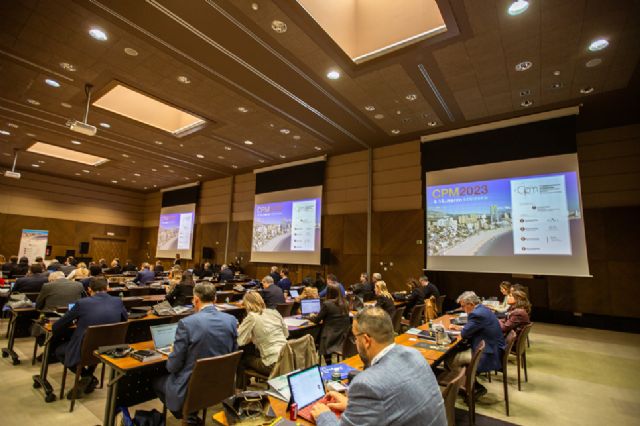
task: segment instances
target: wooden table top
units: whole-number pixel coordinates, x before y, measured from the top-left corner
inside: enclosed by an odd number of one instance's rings
[[[127,356],[122,358],[114,358],[95,352],[93,354],[106,364],[119,371],[123,372],[155,364],[167,362],[166,361],[168,357],[161,354],[161,358],[151,361],[141,362],[131,356]],[[144,342],[129,344],[130,347],[135,350],[154,350],[153,340]]]

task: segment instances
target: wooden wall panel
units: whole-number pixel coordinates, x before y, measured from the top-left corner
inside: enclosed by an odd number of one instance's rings
[[[331,215],[367,212],[368,182],[368,151],[360,151],[358,152],[330,157],[327,162],[325,177],[324,194],[324,214]]]
[[[411,210],[422,208],[422,193],[420,144],[419,140],[406,143],[375,149],[373,155],[373,212]]]
[[[235,177],[234,193],[233,200],[233,221],[253,221],[253,212],[255,192],[255,174],[253,173],[240,175]]]
[[[144,201],[144,215],[143,226],[148,227],[159,226],[159,218],[161,207],[161,193],[160,191],[152,193],[146,194]]]

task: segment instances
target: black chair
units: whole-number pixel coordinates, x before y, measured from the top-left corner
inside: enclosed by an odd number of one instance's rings
[[[411,312],[410,318],[407,320],[402,320],[402,325],[408,328],[412,328],[420,326],[422,323],[425,308],[425,304],[419,304],[414,306]]]
[[[400,307],[396,307],[392,320],[394,332],[397,334],[400,334],[402,323],[403,315],[405,308],[404,306]]]
[[[290,316],[291,316],[291,312],[292,310],[293,304],[287,303],[281,303],[283,304],[278,304],[276,305],[276,309],[280,314],[283,318]]]
[[[466,368],[462,367],[460,370],[458,375],[450,381],[442,391],[442,395],[444,402],[447,419],[448,426],[455,426],[455,404],[458,392],[465,380]]]

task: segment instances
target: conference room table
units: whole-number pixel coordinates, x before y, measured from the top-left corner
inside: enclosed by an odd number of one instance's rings
[[[399,335],[395,339],[395,343],[404,346],[414,347],[421,353],[432,367],[440,363],[448,352],[454,348],[461,340],[460,336],[442,349],[431,343],[414,335],[404,333]],[[288,403],[272,396],[269,396],[270,403],[273,411],[277,417],[288,419],[287,407]],[[361,371],[364,365],[358,354],[345,359],[341,362]],[[432,321],[435,324],[442,324],[448,330],[451,323],[451,319],[457,317],[454,315],[445,315]],[[215,424],[228,425],[224,411],[220,411],[211,415]],[[309,422],[299,417],[295,422],[301,425],[313,425],[314,423]],[[429,325],[425,324],[417,328],[421,330],[429,330]],[[415,344],[424,344],[425,342],[428,348],[419,347],[415,347]]]

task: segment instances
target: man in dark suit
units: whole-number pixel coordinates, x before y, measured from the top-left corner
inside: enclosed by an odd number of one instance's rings
[[[434,284],[430,282],[427,276],[421,276],[419,280],[421,285],[422,285],[423,299],[428,299],[434,295],[437,299],[440,295],[438,288]]]
[[[164,268],[161,261],[157,261],[155,264],[154,269],[154,273],[159,274],[164,272]]]
[[[133,263],[131,259],[127,259],[125,264],[122,269],[122,272],[133,272],[137,271],[137,267]]]
[[[136,277],[133,281],[134,283],[142,285],[146,285],[150,282],[155,280],[155,272],[150,270],[150,265],[145,262],[142,266],[142,270],[137,273]]]
[[[65,367],[75,372],[76,365],[80,362],[82,342],[86,331],[89,326],[115,323],[128,320],[128,314],[121,300],[107,294],[108,285],[106,279],[99,277],[93,277],[89,286],[89,293],[91,297],[78,300],[73,308],[66,313],[63,317],[54,323],[52,329],[54,337],[62,334],[73,325],[74,320],[78,320],[70,340],[59,344],[55,349],[55,354]],[[93,376],[96,366],[84,368],[81,374],[82,378],[79,384],[79,394],[92,392],[98,383],[97,379]],[[71,391],[66,396],[70,399]]]
[[[482,304],[479,297],[473,291],[464,291],[457,300],[461,307],[468,316],[467,321],[463,328],[452,324],[451,329],[461,330],[461,337],[471,343],[471,350],[466,350],[448,355],[447,363],[453,370],[470,362],[472,353],[476,350],[481,341],[485,341],[485,348],[480,358],[477,370],[478,373],[500,370],[502,366],[502,353],[505,348],[505,340],[498,319],[492,311]],[[476,381],[474,393],[476,398],[486,394],[487,389]]]
[[[89,267],[90,277],[82,279],[81,282],[85,290],[87,290],[89,286],[90,282],[93,277],[101,277],[102,275],[102,270],[101,266],[94,264]]]
[[[76,267],[74,264],[74,258],[69,256],[66,260],[65,264],[61,266],[61,271],[64,272],[65,276],[69,275],[72,271],[76,269]]]
[[[15,256],[10,256],[9,262],[5,262],[2,266],[2,270],[3,274],[5,277],[9,277],[11,275],[11,271],[17,267],[18,257],[18,256],[13,255]]]
[[[198,359],[224,355],[237,350],[237,321],[235,317],[218,311],[214,305],[216,289],[212,283],[199,283],[193,289],[193,304],[197,313],[179,320],[173,349],[166,363],[166,368],[170,374],[158,378],[153,382],[154,389],[159,397],[178,420],[182,418],[182,408],[191,374]],[[188,420],[189,424],[201,424],[195,413],[190,413]]]
[[[223,264],[219,273],[219,274],[218,278],[220,282],[224,281],[228,282],[233,281],[234,277],[234,274],[232,270],[225,264]]]
[[[179,266],[182,267],[182,262],[181,257],[179,253],[176,253],[175,258],[173,262],[174,267],[175,266]]]
[[[35,263],[30,266],[29,274],[24,277],[17,279],[15,284],[13,288],[13,292],[28,293],[35,293],[40,292],[42,287],[48,280],[48,275],[44,273],[40,264],[39,263]]]
[[[434,375],[423,355],[415,349],[394,343],[393,325],[387,313],[379,307],[363,309],[353,321],[352,328],[359,356],[367,367],[353,379],[349,387],[348,397],[334,391],[328,392],[329,404],[316,403],[311,410],[318,426],[349,425],[373,425],[378,426],[393,425],[446,426],[447,422],[443,398]],[[330,408],[343,413],[341,419],[337,418]]]
[[[362,272],[360,276],[360,281],[357,283],[352,285],[351,289],[356,296],[360,297],[363,301],[367,301],[375,299],[374,284],[369,282],[368,278],[368,274],[366,272]]]
[[[36,309],[41,310],[53,310],[57,307],[62,306],[66,307],[69,303],[73,303],[77,300],[83,297],[84,291],[83,285],[79,282],[66,279],[62,271],[57,271],[50,274],[48,278],[49,282],[44,284],[36,300]]]
[[[286,303],[283,292],[281,288],[274,284],[273,278],[269,274],[263,278],[261,283],[263,287],[262,296],[266,306],[271,309],[276,309],[276,305],[279,304]]]
[[[272,266],[271,268],[271,272],[268,274],[272,277],[274,284],[277,284],[281,278],[279,271],[277,266]]]

